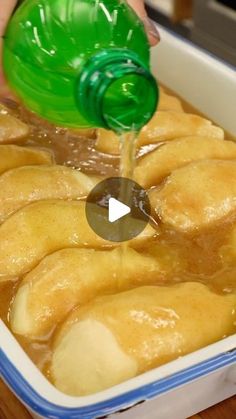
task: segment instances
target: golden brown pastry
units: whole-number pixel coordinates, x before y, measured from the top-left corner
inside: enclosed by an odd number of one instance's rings
[[[14,333],[36,338],[47,335],[53,327],[60,322],[76,306],[86,303],[97,295],[127,289],[131,286],[156,281],[162,267],[157,258],[141,254],[128,247],[122,251],[120,248],[109,251],[102,251],[91,249],[64,249],[50,255],[43,259],[40,264],[27,275],[18,288],[14,302],[11,309],[11,327]]]
[[[63,248],[74,247],[87,247],[91,248],[112,247],[117,246],[119,243],[110,242],[102,239],[91,229],[87,222],[85,212],[85,202],[81,201],[74,201],[50,200],[33,203],[21,209],[8,218],[0,227],[0,281],[12,280],[22,275],[30,270],[45,256]],[[147,226],[144,232],[130,242],[134,247],[143,241],[153,236],[157,233],[151,226]]]
[[[103,153],[110,154],[119,155],[120,153],[120,143],[118,135],[116,134],[112,131],[101,128],[100,127],[97,131],[96,148],[98,151]]]
[[[219,252],[219,256],[223,262],[225,266],[229,265],[230,266],[236,267],[235,265],[236,261],[236,224],[234,219],[234,223],[225,238],[223,245],[220,247]],[[233,277],[234,278],[233,282],[234,282],[236,288],[236,286],[235,273]]]
[[[139,159],[134,179],[144,187],[159,186],[149,192],[157,223],[161,220],[169,229],[162,225],[154,230],[150,225],[137,237],[121,248],[119,243],[103,240],[90,229],[85,216],[85,204],[82,200],[102,178],[84,175],[70,168],[54,165],[50,153],[30,148],[0,144],[0,222],[4,221],[0,227],[0,284],[7,307],[11,294],[11,304],[7,308],[12,331],[27,338],[23,340],[40,367],[45,368],[45,352],[38,349],[37,341],[43,341],[43,347],[52,354],[51,364],[47,353],[47,374],[58,389],[73,396],[88,395],[105,389],[216,341],[236,332],[236,295],[235,288],[236,230],[232,225],[236,211],[236,144],[225,140],[223,130],[202,117],[185,113],[179,99],[169,95],[161,88],[159,107],[153,118],[141,132],[137,142],[138,156],[150,153]],[[83,146],[75,150],[79,136],[96,139],[96,130],[58,130],[40,123],[33,115],[30,119],[36,133],[29,137],[38,144],[42,129],[45,133],[45,144],[51,143],[57,159],[84,166]],[[30,129],[0,105],[0,143],[19,142],[27,137]],[[98,129],[96,149],[111,154],[120,154],[119,139],[110,131]],[[198,237],[181,233],[198,231],[216,225],[213,229]],[[189,271],[194,279],[200,273],[199,281],[209,281],[211,289],[201,283],[189,282]],[[62,141],[58,149],[54,143],[58,134]],[[64,159],[63,150],[69,145],[70,150]],[[230,233],[224,219],[229,221],[232,229]],[[133,219],[124,228],[132,229]],[[220,225],[220,234],[212,237]],[[18,283],[1,283],[18,279]],[[106,159],[101,162],[105,171]],[[80,157],[71,159],[75,152]],[[36,339],[36,345],[32,345],[31,339]],[[89,140],[89,150],[93,144]]]
[[[174,140],[170,142],[167,142],[150,153],[138,160],[134,174],[134,178],[142,187],[147,188],[157,185],[174,170],[186,165],[191,162],[206,159],[220,159],[224,160],[236,159],[236,143],[232,141],[224,141],[215,138],[199,137],[185,137],[183,138]]]
[[[235,321],[236,295],[219,295],[211,291],[203,284],[190,282],[168,287],[142,287],[115,295],[101,297],[74,311],[62,327],[55,342],[51,366],[51,374],[54,383],[59,390],[74,396],[86,395],[106,389],[132,377],[184,355],[223,338],[236,330]]]
[[[173,111],[184,112],[181,102],[181,100],[174,96],[167,94],[163,88],[160,88],[160,96],[158,106],[158,110],[161,111]]]
[[[232,254],[233,257],[234,255],[234,262],[236,258],[236,227],[234,227],[232,233],[230,235],[230,239],[227,246],[228,248],[228,252]],[[229,247],[230,245],[230,249],[229,251]]]
[[[14,145],[0,145],[0,175],[6,171],[17,167],[31,165],[46,165],[53,164],[54,160],[52,155],[50,152],[34,148],[25,147]]]
[[[184,167],[175,170],[166,180],[163,187],[153,189],[149,194],[151,205],[155,213],[161,221],[177,230],[188,232],[212,226],[236,210],[236,161],[208,160],[191,163]]]
[[[146,145],[159,143],[165,141],[169,141],[177,138],[191,136],[199,136],[213,138],[224,139],[224,131],[220,128],[213,125],[212,122],[199,116],[180,112],[171,111],[167,112],[163,111],[157,111],[154,115],[150,122],[142,129],[138,137],[137,147],[141,147]],[[111,154],[118,155],[120,151],[119,140],[117,136],[103,130],[99,133],[97,142],[96,143],[96,148],[100,151]]]
[[[75,129],[71,128],[66,130],[77,137],[86,138],[95,138],[96,136],[96,130],[91,128],[92,129],[79,129],[81,128]],[[79,141],[79,138],[78,139]]]
[[[26,137],[29,133],[29,129],[28,125],[27,125],[18,119],[8,113],[7,109],[2,105],[0,103],[0,143],[10,143],[14,141],[18,141],[21,140]]]
[[[164,112],[158,111],[151,120],[142,130],[139,137],[138,142],[138,147],[162,141],[167,141],[186,136],[200,136],[214,138],[224,139],[224,131],[220,128],[213,125],[211,121],[196,115],[172,111],[168,112]]]
[[[12,213],[30,203],[36,201],[50,199],[67,199],[74,200],[86,198],[97,182],[88,176],[78,171],[68,167],[56,165],[48,166],[23,166],[9,171],[0,176],[0,222],[2,222]]]
[[[97,130],[97,137],[96,148],[101,152],[108,154],[118,154],[120,153],[118,136],[112,131],[106,130],[101,128]],[[165,92],[163,88],[160,88],[160,95],[158,107],[158,111],[172,111],[183,112],[183,108],[180,100],[174,96],[169,95]]]

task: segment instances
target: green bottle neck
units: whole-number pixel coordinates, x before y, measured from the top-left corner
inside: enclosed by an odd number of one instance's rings
[[[80,112],[93,126],[111,129],[119,133],[133,130],[138,131],[150,120],[156,109],[158,98],[158,89],[156,81],[147,68],[139,59],[135,53],[129,50],[123,49],[108,49],[94,55],[84,66],[80,74],[76,84],[76,102]]]

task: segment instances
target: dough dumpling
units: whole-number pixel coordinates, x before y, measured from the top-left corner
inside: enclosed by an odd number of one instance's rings
[[[173,111],[184,112],[181,102],[181,100],[174,96],[168,94],[162,89],[164,88],[160,88],[160,96],[158,106],[158,111]]]
[[[224,139],[224,131],[220,128],[212,124],[212,122],[197,115],[187,114],[188,113],[169,111],[170,112],[158,111],[154,115],[150,122],[145,126],[144,126],[139,135],[137,143],[138,148],[146,145],[159,143],[165,141],[169,141],[178,138],[190,136],[197,136],[213,138]],[[104,130],[100,134],[95,147],[100,151],[111,154],[119,154],[120,150],[118,137]]]
[[[236,210],[236,161],[206,160],[195,162],[174,171],[167,179],[163,187],[153,189],[149,194],[151,205],[155,213],[161,221],[177,230],[188,232],[211,226]]]
[[[108,243],[95,234],[88,224],[85,215],[85,203],[83,202],[54,200],[56,201],[42,201],[31,204],[19,210],[5,221],[0,227],[0,281],[8,277],[18,277],[32,269],[43,257],[57,250],[68,247],[101,247]]]
[[[101,297],[74,311],[62,327],[55,341],[51,365],[51,376],[56,387],[63,392],[75,396],[85,395],[98,392],[179,357],[215,342],[236,331],[235,321],[236,295],[219,295],[211,291],[203,283],[181,283],[171,287],[142,287],[114,295]]]
[[[79,139],[79,137],[84,138],[95,138],[96,136],[96,130],[93,128],[89,129],[83,128],[85,129],[77,128],[67,128],[67,132],[68,132],[74,136],[78,137],[78,141]]]
[[[0,175],[6,171],[17,167],[31,165],[48,165],[53,163],[53,158],[51,153],[49,152],[33,148],[17,146],[18,145],[0,145]]]
[[[150,153],[141,158],[137,163],[134,174],[134,178],[142,187],[147,188],[158,184],[174,170],[194,161],[206,159],[236,159],[236,143],[232,141],[224,141],[215,138],[199,137],[185,137],[183,138],[174,140],[170,142],[167,142]]]
[[[14,333],[36,338],[47,335],[55,325],[62,321],[69,312],[76,306],[86,303],[100,293],[117,292],[126,289],[131,286],[156,280],[161,269],[158,259],[140,254],[133,249],[128,247],[123,251],[119,248],[109,251],[102,251],[91,249],[63,249],[44,258],[35,269],[30,272],[21,283],[11,309],[11,327]]]
[[[118,154],[120,153],[118,136],[112,131],[101,128],[97,130],[97,138],[96,147],[98,150],[107,154]],[[183,112],[183,108],[179,99],[173,96],[169,95],[160,87],[160,97],[158,107],[158,111],[174,111]]]
[[[236,225],[235,222],[233,226],[230,230],[226,236],[223,244],[220,248],[219,251],[219,255],[221,259],[227,267],[230,266],[234,268],[235,268],[236,258]],[[235,271],[234,269],[233,280],[234,286],[236,287],[235,275]]]
[[[29,134],[29,127],[23,122],[13,116],[9,114],[6,108],[0,104],[0,143],[10,143],[14,141],[19,141],[21,140]]]
[[[211,121],[196,115],[180,112],[175,112],[173,111],[167,112],[158,111],[154,115],[150,122],[142,129],[138,141],[138,146],[141,147],[141,146],[155,143],[162,141],[174,140],[172,139],[188,136],[200,136],[213,138],[224,139],[224,131],[219,127],[213,125]]]
[[[108,154],[119,155],[120,153],[120,143],[118,135],[112,131],[101,128],[97,130],[96,149],[100,152]]]
[[[88,247],[93,248],[110,247],[114,247],[118,245],[100,238],[88,225],[85,213],[85,202],[81,201],[71,201],[53,200],[51,201],[41,201],[30,204],[16,212],[3,223],[0,227],[0,281],[13,280],[32,269],[45,256],[63,248],[74,247]],[[141,234],[129,242],[134,246],[154,236],[156,232],[149,224]]]
[[[2,222],[12,213],[30,203],[36,201],[50,199],[67,199],[76,200],[82,198],[86,198],[90,191],[92,190],[96,183],[92,178],[78,171],[68,167],[56,165],[50,166],[23,166],[9,171],[0,176],[0,222]]]

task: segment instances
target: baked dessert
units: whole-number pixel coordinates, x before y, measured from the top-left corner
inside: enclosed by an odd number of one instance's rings
[[[100,180],[118,173],[120,154],[119,139],[111,132],[100,129],[95,132],[67,131],[50,126],[11,102],[0,107],[0,315],[34,362],[59,390],[74,396],[80,396],[95,393],[212,343],[236,332],[236,144],[223,130],[188,106],[176,96],[162,88],[159,109],[146,127],[141,131],[137,143],[137,157],[134,179],[148,191],[152,209],[151,221],[142,234],[124,245],[104,240],[95,234],[88,225],[85,214],[85,200],[91,190]]]

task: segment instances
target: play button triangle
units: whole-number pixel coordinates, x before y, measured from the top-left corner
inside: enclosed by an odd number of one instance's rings
[[[96,234],[106,241],[119,243],[129,241],[133,239],[143,232],[150,220],[150,212],[151,210],[147,192],[142,187],[132,180],[122,177],[112,177],[105,179],[97,184],[89,194],[86,200],[86,217],[89,225]]]
[[[125,216],[131,212],[131,208],[114,198],[110,198],[109,201],[109,207],[108,216],[109,222],[113,223],[114,222],[120,219]]]

